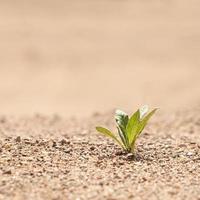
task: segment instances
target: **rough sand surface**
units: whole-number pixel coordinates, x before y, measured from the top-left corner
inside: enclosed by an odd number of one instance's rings
[[[199,135],[200,127],[199,109],[163,114],[158,112],[140,138],[137,143],[137,148],[135,157],[125,154],[110,140],[98,135],[94,129],[94,125],[101,124],[113,128],[112,112],[101,114],[96,113],[90,118],[79,121],[75,119],[66,120],[57,116],[48,117],[39,115],[32,117],[27,117],[18,119],[10,117],[1,117],[0,124],[1,135],[0,146],[0,199],[4,200],[9,199],[23,200],[28,199],[104,199],[143,199],[168,200],[173,199],[196,200],[200,199],[200,139]]]

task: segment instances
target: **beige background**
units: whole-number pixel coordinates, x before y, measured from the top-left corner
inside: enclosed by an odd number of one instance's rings
[[[118,107],[130,110],[142,104],[149,104],[165,110],[170,109],[174,110],[199,105],[200,96],[200,1],[196,0],[132,0],[82,0],[78,1],[56,0],[20,0],[16,1],[6,0],[0,0],[0,113],[12,115],[40,113],[46,114],[57,113],[63,115],[87,116],[95,111],[106,111]]]

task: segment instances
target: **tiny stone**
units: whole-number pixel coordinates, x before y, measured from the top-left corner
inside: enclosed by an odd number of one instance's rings
[[[66,153],[70,153],[71,151],[71,149],[67,149],[63,151]]]
[[[186,155],[188,156],[192,156],[194,154],[191,152],[187,152]]]
[[[131,153],[128,153],[126,157],[128,159],[132,160],[134,157],[135,156]]]
[[[52,147],[56,147],[57,145],[55,141],[53,141],[53,143]]]
[[[117,156],[120,156],[124,155],[124,152],[122,151],[118,151],[114,154]]]
[[[119,161],[118,163],[119,165],[123,165],[126,164],[122,161]]]
[[[31,144],[31,141],[29,139],[25,139],[25,144]]]
[[[56,147],[57,145],[55,141],[51,140],[49,141],[48,142],[48,146],[51,147]]]
[[[12,146],[12,144],[9,144],[7,143],[3,145],[3,149],[4,148],[7,150],[11,148]]]
[[[11,170],[7,170],[2,173],[5,174],[11,175],[12,174]]]
[[[95,148],[96,147],[92,146],[90,148],[91,151],[95,150]]]
[[[21,142],[21,137],[19,136],[17,137],[16,137],[15,141],[17,142]]]
[[[177,146],[185,148],[188,146],[184,144],[180,144]]]
[[[63,138],[60,142],[61,145],[64,145],[69,143],[64,139]]]
[[[147,181],[147,178],[146,177],[142,177],[143,182],[144,181]]]

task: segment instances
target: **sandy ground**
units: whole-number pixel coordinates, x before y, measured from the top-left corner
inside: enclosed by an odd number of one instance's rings
[[[6,0],[0,0],[0,199],[4,200],[11,199],[21,200],[66,199],[72,200],[93,199],[113,199],[200,200],[200,120],[199,116],[200,108],[200,22],[200,2],[196,0],[170,0],[166,1],[156,0],[105,0],[76,0],[72,1],[64,0],[20,0],[16,1]],[[115,108],[120,108],[130,113],[143,104],[161,108],[138,141],[135,156],[126,155],[110,140],[98,135],[94,129],[95,125],[103,125],[114,129],[113,112]]]
[[[49,117],[38,115],[31,118],[22,118],[18,119],[2,117],[0,127],[1,132],[0,149],[0,199],[4,200],[9,199],[78,199],[153,199],[196,200],[200,199],[200,139],[199,135],[200,127],[200,120],[199,115],[200,109],[186,111],[162,115],[158,113],[138,141],[135,156],[123,153],[117,145],[113,144],[110,140],[98,135],[94,129],[95,124],[103,124],[113,129],[114,125],[111,113],[99,114],[95,114],[91,118],[79,121],[75,119],[67,120],[61,118],[57,116]]]

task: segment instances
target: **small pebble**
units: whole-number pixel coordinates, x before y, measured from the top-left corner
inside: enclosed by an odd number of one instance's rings
[[[90,148],[91,151],[95,150],[95,148],[96,147],[92,146]]]
[[[188,156],[190,156],[195,155],[191,152],[187,152],[186,155]]]
[[[126,156],[127,159],[130,160],[134,159],[134,154],[130,153],[129,152]]]
[[[69,144],[69,142],[64,139],[63,138],[60,142],[61,145]]]
[[[17,136],[15,140],[15,141],[19,143],[20,141],[21,143],[21,137],[19,136]]]
[[[4,174],[11,175],[12,173],[12,171],[11,170],[7,170],[2,173]]]

